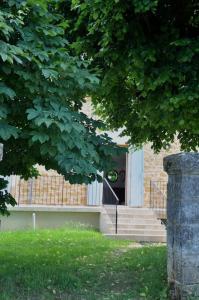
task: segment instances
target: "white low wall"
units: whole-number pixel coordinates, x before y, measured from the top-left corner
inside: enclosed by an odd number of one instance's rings
[[[3,231],[33,229],[33,212],[35,215],[35,221],[36,229],[43,228],[55,228],[67,226],[68,223],[80,223],[94,228],[99,230],[100,222],[100,208],[96,207],[49,207],[45,206],[41,207],[35,206],[31,206],[27,207],[18,207],[10,209],[11,215],[8,217],[4,217],[0,216],[0,230]]]

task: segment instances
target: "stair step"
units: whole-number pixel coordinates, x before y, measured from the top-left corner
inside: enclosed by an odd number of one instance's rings
[[[118,223],[118,228],[123,229],[134,229],[151,230],[165,230],[163,226],[160,224],[155,225],[153,224],[149,224],[151,225],[147,224],[148,225],[144,224],[136,224],[138,223],[132,224]],[[106,223],[108,227],[113,228],[115,228],[115,224],[111,223]]]
[[[155,236],[157,235],[161,235],[165,236],[166,235],[166,231],[164,230],[158,230],[142,229],[124,229],[118,228],[118,234],[133,234],[138,235],[136,234],[140,235],[138,234],[151,235]],[[107,228],[107,233],[115,233],[115,228]]]
[[[104,211],[102,213],[102,222],[104,222],[104,226],[103,230],[106,236],[110,238],[119,239],[128,239],[137,241],[154,242],[166,242],[166,232],[165,228],[157,218],[153,211],[147,208],[134,208],[122,207],[118,206],[118,235],[115,234],[115,222],[116,214],[115,205],[110,207],[104,207]]]
[[[152,212],[153,214],[153,210],[149,208],[136,208],[124,206],[117,206],[118,211],[123,211],[138,212]],[[115,210],[116,206],[115,205],[111,205],[105,206],[104,204],[103,208],[107,211]]]
[[[118,218],[118,224],[125,225],[132,225],[130,226],[137,225],[143,225],[148,226],[152,225],[157,226],[159,225],[162,226],[161,222],[159,220],[155,219],[148,219],[146,220],[142,218],[143,219],[135,219],[133,220],[129,219],[131,220],[124,218],[125,219]],[[113,224],[114,226],[115,222],[115,218],[113,219],[107,218],[106,221],[107,224]]]
[[[105,237],[113,239],[117,239],[130,240],[142,242],[154,242],[165,243],[166,241],[166,236],[162,235],[158,235],[154,236],[155,235],[137,234],[104,234]]]
[[[148,220],[152,221],[153,220],[157,220],[156,217],[148,215],[132,215],[134,216],[126,214],[125,215],[123,214],[118,214],[118,219],[124,220],[122,219],[133,220],[138,220],[136,219],[144,220]],[[115,218],[115,214],[110,215],[106,214],[103,214],[103,218],[104,217],[108,219],[114,220]]]
[[[151,210],[147,211],[139,210],[133,211],[135,210],[121,210],[119,209],[117,210],[119,214],[123,215],[127,214],[128,215],[140,215],[144,216],[142,215],[147,215],[154,216],[154,212]],[[112,209],[110,210],[106,209],[105,212],[109,214],[115,214],[116,210],[117,209]]]

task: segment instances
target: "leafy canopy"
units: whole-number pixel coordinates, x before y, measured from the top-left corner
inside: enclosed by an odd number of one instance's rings
[[[182,150],[195,150],[199,145],[199,29],[199,2],[195,0],[188,1],[184,0],[177,1],[169,0],[106,0],[102,1],[96,0],[72,0],[73,15],[66,15],[70,25],[73,41],[73,47],[78,54],[86,53],[87,58],[92,58],[92,65],[99,68],[101,75],[101,83],[93,98],[99,112],[111,127],[116,129],[125,126],[124,134],[130,137],[130,143],[139,146],[147,142],[151,142],[154,149],[158,151],[173,142],[176,135],[180,142]]]
[[[55,1],[36,1],[6,0],[0,2],[0,141],[4,146],[3,159],[0,163],[0,174],[4,176],[17,173],[25,178],[38,175],[34,167],[37,163],[43,165],[48,169],[54,169],[65,176],[71,183],[88,183],[101,177],[96,172],[108,169],[111,164],[111,156],[116,154],[118,150],[107,135],[98,133],[98,128],[102,128],[102,123],[89,118],[81,111],[85,96],[94,91],[98,83],[98,79],[90,68],[89,63],[83,57],[79,58],[71,54],[70,44],[66,38],[67,34],[67,23],[58,12]],[[5,212],[5,193],[1,191],[0,204],[0,212]],[[5,187],[5,183],[1,181],[0,191]],[[7,197],[7,203],[13,201]]]

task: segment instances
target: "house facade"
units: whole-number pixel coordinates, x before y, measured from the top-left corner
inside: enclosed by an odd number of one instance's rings
[[[168,155],[179,152],[179,148],[176,143],[167,151],[162,151],[158,154],[154,154],[149,144],[136,151],[132,148],[128,149],[128,152],[118,157],[113,158],[116,166],[108,174],[104,174],[105,182],[94,182],[88,185],[80,185],[76,184],[72,185],[65,181],[63,177],[54,171],[46,171],[44,167],[38,166],[40,176],[36,179],[30,179],[27,181],[21,179],[17,176],[12,176],[8,179],[9,183],[8,188],[10,192],[15,198],[19,205],[61,205],[84,206],[89,206],[114,205],[115,201],[114,197],[110,196],[109,190],[113,190],[119,199],[119,205],[138,208],[143,207],[149,208],[152,204],[152,192],[156,185],[157,191],[164,193],[167,181],[167,175],[163,170],[163,158]],[[124,142],[118,136],[118,145],[127,146]],[[114,140],[117,141],[116,133]]]
[[[11,215],[8,219],[4,217],[0,217],[0,228],[3,230],[9,230],[34,227],[35,225],[40,228],[45,227],[55,227],[62,226],[67,222],[80,222],[94,227],[102,231],[106,231],[104,225],[107,220],[115,224],[115,212],[116,198],[120,214],[125,213],[125,209],[130,214],[148,214],[152,217],[150,209],[155,208],[160,208],[165,210],[166,204],[165,200],[166,194],[167,175],[163,170],[163,157],[167,155],[179,152],[179,146],[177,142],[168,150],[161,151],[159,154],[154,154],[149,144],[145,145],[141,150],[134,150],[132,146],[128,148],[128,152],[118,157],[113,157],[116,166],[107,174],[103,174],[104,178],[103,182],[94,182],[88,185],[72,185],[65,181],[63,177],[54,171],[46,171],[44,167],[38,166],[40,176],[36,179],[23,180],[18,177],[13,175],[8,178],[8,190],[15,198],[18,204],[16,208],[11,208]],[[117,144],[124,147],[128,147],[127,142],[128,138],[120,137],[120,132],[110,132],[108,133]],[[88,115],[92,115],[91,106],[87,103],[85,108]],[[106,217],[109,210],[110,214]],[[134,215],[129,216],[133,219]]]

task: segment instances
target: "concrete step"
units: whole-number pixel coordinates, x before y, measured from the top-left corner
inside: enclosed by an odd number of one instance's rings
[[[119,212],[118,216],[118,220],[119,218],[122,219],[127,219],[132,220],[136,219],[149,220],[157,220],[154,215],[141,215],[139,214],[133,215],[125,213],[125,214],[122,213],[121,215]],[[103,217],[111,219],[115,219],[115,214],[103,214]]]
[[[144,235],[142,234],[146,235],[159,236],[159,235],[166,236],[166,231],[164,230],[158,230],[142,229],[128,229],[118,228],[118,234],[128,234],[141,235],[139,234]],[[115,228],[107,228],[107,233],[115,233]]]
[[[147,215],[154,216],[154,212],[151,210],[147,210],[135,209],[137,210],[131,209],[118,209],[118,214],[122,214],[123,216],[123,214],[134,215]],[[117,209],[107,209],[103,211],[105,212],[103,213],[111,214],[115,214],[116,210]]]
[[[135,234],[104,234],[105,237],[113,239],[131,240],[141,242],[151,242],[166,243],[166,236],[160,235],[155,235]]]
[[[144,208],[140,207],[139,209],[139,207],[137,208],[125,206],[118,205],[118,207],[117,205],[118,210],[123,211],[128,211],[137,212],[141,211],[146,212],[153,212],[153,210],[149,208]],[[102,207],[106,210],[115,210],[115,207],[117,206],[113,205],[105,205]]]
[[[157,218],[153,211],[147,208],[134,208],[122,207],[118,206],[118,235],[115,234],[115,222],[116,214],[115,206],[110,207],[105,207],[104,211],[102,214],[102,219],[104,223],[103,231],[108,238],[124,239],[128,239],[137,241],[154,242],[166,242],[166,232],[165,228]]]
[[[123,229],[133,229],[137,230],[135,229],[150,230],[165,230],[164,226],[160,224],[154,225],[155,224],[150,225],[142,224],[136,224],[138,223],[132,224],[118,223],[118,228]],[[115,224],[111,223],[107,223],[107,227],[111,228],[115,228]]]
[[[154,218],[155,219],[145,219],[141,218],[141,219],[136,218],[138,219],[134,219],[120,218],[119,216],[118,220],[118,224],[125,225],[132,225],[130,226],[137,225],[146,225],[144,226],[151,225],[157,225],[155,226],[161,225],[161,222],[158,220]],[[110,218],[107,217],[105,220],[108,225],[115,224],[115,218],[110,219]]]

